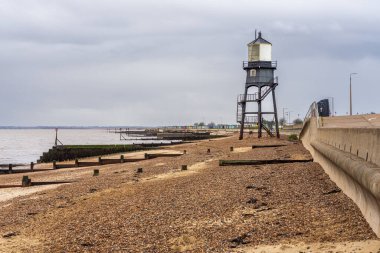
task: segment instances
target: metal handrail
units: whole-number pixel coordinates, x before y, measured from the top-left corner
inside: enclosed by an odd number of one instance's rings
[[[249,101],[250,102],[254,102],[258,100],[258,92],[256,92],[252,94],[246,94],[247,97],[245,97],[245,94],[239,94],[237,97],[237,102],[240,103]],[[264,87],[261,92],[262,96],[262,99],[264,99],[272,89],[272,86],[264,86]],[[269,82],[277,83],[277,77],[276,77]]]
[[[258,92],[251,94],[246,94],[247,97],[245,97],[245,94],[239,94],[237,98],[237,102],[240,103],[242,102],[253,101],[257,100],[258,94]]]
[[[315,102],[313,102],[310,106],[308,111],[305,116],[304,121],[304,125],[311,119],[309,118],[316,117],[317,119],[317,127],[319,128],[321,124],[320,123],[321,117],[320,119],[317,103]]]
[[[243,68],[252,67],[264,67],[277,68],[277,61],[243,61]]]
[[[248,124],[258,123],[258,117],[256,116],[245,116],[244,122]],[[237,122],[241,123],[242,119],[242,115],[241,114],[237,114]]]

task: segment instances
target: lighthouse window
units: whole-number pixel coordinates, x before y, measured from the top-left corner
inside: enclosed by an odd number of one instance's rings
[[[256,71],[257,70],[254,69],[250,70],[250,76],[256,76]]]

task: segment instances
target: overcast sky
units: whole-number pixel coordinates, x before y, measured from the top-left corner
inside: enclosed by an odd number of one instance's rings
[[[379,83],[380,57],[380,3],[376,1],[323,0],[307,1],[199,0],[102,0],[0,0],[0,125],[19,125],[23,126],[44,125],[165,125],[188,124],[201,121],[222,123],[235,123],[236,95],[243,92],[245,77],[241,62],[247,58],[247,43],[253,40],[255,28],[262,31],[263,37],[273,43],[273,59],[278,61],[279,85],[277,89],[278,109],[281,116],[283,106],[289,109],[294,120],[298,113],[302,119],[313,101],[326,97],[334,97],[336,114],[347,114],[349,106],[349,72],[359,72],[353,79],[353,113],[380,112],[380,87]]]

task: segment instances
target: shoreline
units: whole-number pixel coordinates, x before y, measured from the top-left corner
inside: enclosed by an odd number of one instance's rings
[[[2,150],[2,157],[0,157],[0,168],[7,168],[10,164],[18,166],[28,166],[32,162],[36,164],[45,151],[46,152],[54,147],[54,132],[49,131],[52,129],[38,129],[43,131],[37,135],[33,132],[27,131],[22,131],[17,134],[11,134],[1,131],[6,129],[0,129],[0,149]],[[143,137],[123,136],[113,133],[104,131],[98,128],[92,129],[78,129],[84,132],[76,132],[77,129],[62,129],[65,131],[60,132],[58,138],[62,137],[65,146],[71,146],[86,145],[90,146],[105,145],[156,145],[161,144],[163,145],[171,143],[183,141],[179,139],[164,139],[169,137],[167,137],[152,139],[148,136]],[[228,131],[213,130],[211,135],[213,139],[214,134],[218,132],[226,134]],[[21,129],[15,129],[16,131]]]

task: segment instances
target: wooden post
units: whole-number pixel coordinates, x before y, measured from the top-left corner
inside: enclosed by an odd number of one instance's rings
[[[233,147],[230,147],[230,148],[231,153],[234,149]]]
[[[57,169],[56,162],[54,159],[53,164],[53,169]]]
[[[13,167],[12,164],[9,164],[9,172],[11,175]]]
[[[30,166],[31,171],[34,171],[34,163],[32,162],[31,161]]]
[[[145,153],[144,156],[145,159],[149,159],[149,157],[148,153]]]
[[[120,157],[121,163],[124,163],[124,155],[121,155]]]
[[[102,158],[100,157],[98,157],[98,161],[99,165],[102,165]]]
[[[187,165],[182,165],[181,168],[181,170],[187,170]]]
[[[57,147],[58,141],[58,128],[55,128],[55,146],[53,147]]]
[[[99,169],[94,169],[93,174],[93,176],[99,176]]]
[[[28,176],[23,176],[22,179],[22,187],[26,187],[31,186],[31,178],[30,180]]]
[[[78,159],[75,159],[75,166],[78,167],[79,167],[79,163]]]

